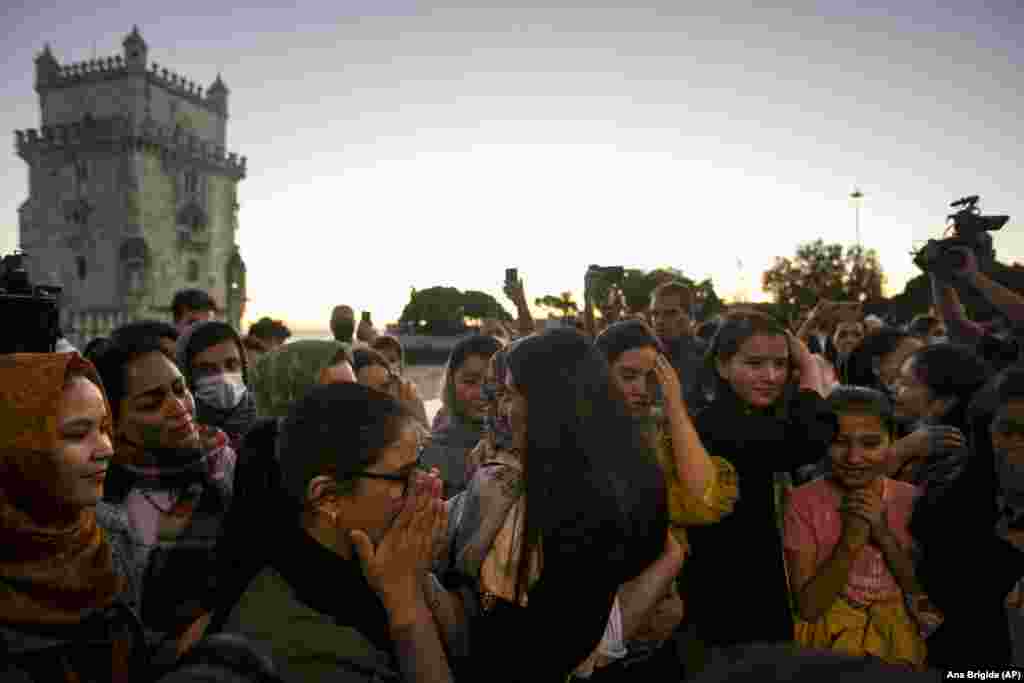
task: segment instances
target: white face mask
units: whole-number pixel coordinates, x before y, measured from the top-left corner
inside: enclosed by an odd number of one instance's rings
[[[195,397],[205,404],[223,411],[232,410],[240,404],[247,392],[247,388],[243,381],[241,373],[226,373],[203,377],[196,381]]]

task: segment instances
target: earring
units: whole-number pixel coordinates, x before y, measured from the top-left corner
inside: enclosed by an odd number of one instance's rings
[[[332,508],[326,508],[322,505],[317,507],[317,513],[326,517],[330,520],[331,524],[337,526],[338,515],[337,511]]]

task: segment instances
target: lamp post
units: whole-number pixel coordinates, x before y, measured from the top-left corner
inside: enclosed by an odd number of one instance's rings
[[[859,219],[859,212],[861,204],[861,201],[864,195],[856,186],[849,196],[849,197],[853,204],[855,215],[855,227],[856,243],[859,249],[862,248]]]

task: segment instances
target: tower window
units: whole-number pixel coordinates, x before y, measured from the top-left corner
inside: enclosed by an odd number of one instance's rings
[[[79,183],[88,180],[88,167],[86,161],[80,159],[75,161],[75,176]]]
[[[78,256],[76,260],[77,271],[79,279],[82,280],[86,279],[87,275],[87,264],[86,259],[82,256]]]
[[[193,195],[197,194],[199,183],[198,174],[194,171],[189,171],[185,173],[185,189],[186,193]]]
[[[132,259],[124,264],[124,276],[126,288],[128,293],[139,293],[143,291],[145,286],[145,265],[143,261],[139,259]]]
[[[189,282],[197,282],[199,279],[199,264],[196,260],[191,260],[188,265],[188,272],[187,274]]]

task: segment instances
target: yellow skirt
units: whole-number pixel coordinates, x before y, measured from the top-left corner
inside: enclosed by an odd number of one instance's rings
[[[831,650],[854,656],[871,656],[890,664],[905,665],[917,669],[922,668],[926,659],[927,649],[916,622],[909,614],[902,600],[893,600],[875,603],[868,607],[857,606],[840,596],[823,616],[813,623],[797,620],[795,626],[796,641],[805,647]]]

